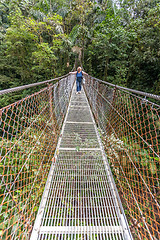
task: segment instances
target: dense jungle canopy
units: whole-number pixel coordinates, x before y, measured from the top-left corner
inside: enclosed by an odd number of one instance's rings
[[[112,83],[156,94],[160,93],[160,0],[1,0],[0,7],[0,89],[4,89],[40,81],[60,76],[72,70],[76,59],[77,63],[82,65],[85,71],[94,76]],[[4,97],[0,102],[1,106],[10,102],[9,97]],[[21,96],[30,93],[27,89]],[[20,95],[15,95],[14,100],[18,99]]]

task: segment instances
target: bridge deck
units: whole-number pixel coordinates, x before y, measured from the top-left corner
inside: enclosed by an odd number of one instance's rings
[[[75,85],[66,117],[63,125],[62,132],[57,148],[55,157],[56,163],[52,165],[40,206],[30,240],[75,239],[111,239],[132,239],[128,230],[121,206],[110,171],[102,145],[89,105],[83,89],[81,94],[76,94]]]

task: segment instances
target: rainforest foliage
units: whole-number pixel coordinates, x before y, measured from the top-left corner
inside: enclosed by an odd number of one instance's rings
[[[17,86],[31,83],[41,81],[65,74],[72,70],[76,60],[76,64],[81,64],[86,72],[96,77],[112,83],[156,94],[160,94],[160,0],[71,0],[1,0],[0,9],[0,89],[4,89]],[[9,99],[2,99],[8,101],[9,104]]]

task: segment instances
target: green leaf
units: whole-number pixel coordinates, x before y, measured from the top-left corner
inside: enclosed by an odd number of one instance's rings
[[[36,205],[33,209],[33,211],[37,211],[38,207]]]

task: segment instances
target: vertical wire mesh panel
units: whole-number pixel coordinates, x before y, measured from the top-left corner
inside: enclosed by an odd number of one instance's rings
[[[0,239],[4,240],[11,239],[29,239],[33,224],[44,188],[53,158],[58,136],[68,104],[74,79],[75,78],[69,76],[54,84],[55,85],[50,84],[45,88],[36,93],[10,105],[0,109],[0,143],[1,147],[0,166],[0,179],[1,183],[0,196]]]
[[[144,99],[126,91],[111,87],[89,76],[85,84],[85,90],[89,100],[94,115],[99,127],[105,148],[115,179],[129,222],[132,233],[135,239],[160,239],[160,207],[159,203],[160,197],[160,115],[160,105]]]

